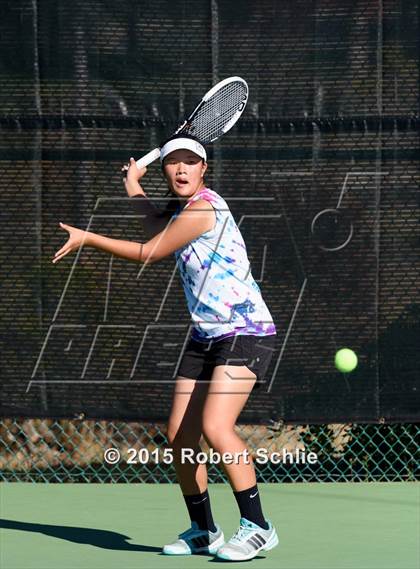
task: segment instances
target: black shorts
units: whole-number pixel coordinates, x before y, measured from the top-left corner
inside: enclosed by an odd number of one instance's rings
[[[239,335],[228,337],[221,340],[206,342],[200,342],[190,338],[177,371],[177,375],[201,381],[210,381],[214,367],[221,365],[247,366],[258,377],[253,388],[257,388],[264,382],[266,373],[275,350],[276,334],[267,336]]]

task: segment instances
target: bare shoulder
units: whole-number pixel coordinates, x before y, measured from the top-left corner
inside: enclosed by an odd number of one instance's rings
[[[216,223],[216,214],[214,209],[212,205],[209,201],[202,199],[198,199],[198,200],[190,204],[184,212],[195,211],[195,223],[199,222],[200,226],[204,232],[214,228]]]
[[[207,210],[211,211],[214,209],[212,205],[209,201],[202,199],[198,199],[198,200],[190,204],[187,209],[192,209]]]

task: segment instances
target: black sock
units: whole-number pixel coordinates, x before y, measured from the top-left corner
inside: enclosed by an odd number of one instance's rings
[[[210,504],[210,498],[207,490],[202,493],[194,495],[184,495],[185,503],[186,503],[191,521],[196,521],[199,528],[215,532],[216,529],[212,515]]]
[[[256,484],[255,486],[239,492],[233,492],[240,510],[241,517],[245,518],[264,529],[268,529],[269,525],[265,520],[262,511],[259,492]]]

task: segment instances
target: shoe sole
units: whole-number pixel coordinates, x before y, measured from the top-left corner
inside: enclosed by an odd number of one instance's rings
[[[262,551],[269,551],[275,547],[279,544],[279,540],[277,535],[274,531],[274,533],[265,545],[247,555],[244,555],[240,557],[236,558],[231,557],[226,554],[221,553],[217,552],[217,557],[225,560],[234,561],[242,561],[249,560],[255,557]]]
[[[178,556],[187,555],[199,554],[200,553],[216,554],[219,548],[225,544],[224,536],[223,534],[208,547],[203,547],[188,551],[184,552],[177,552],[166,550],[165,552],[165,546],[162,550],[162,553],[166,555]]]

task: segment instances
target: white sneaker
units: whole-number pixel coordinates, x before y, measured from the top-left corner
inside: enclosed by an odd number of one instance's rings
[[[239,528],[230,540],[224,545],[217,550],[217,557],[222,559],[234,561],[243,561],[252,559],[261,551],[267,551],[273,549],[279,542],[276,531],[271,522],[267,520],[269,527],[267,530],[244,518],[241,518]]]
[[[190,528],[179,535],[176,541],[163,547],[163,553],[169,555],[189,555],[197,553],[206,553],[215,554],[220,547],[224,544],[224,536],[220,527],[216,523],[216,532],[199,529],[197,522],[193,521],[191,528]]]

